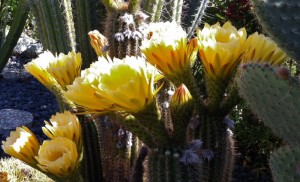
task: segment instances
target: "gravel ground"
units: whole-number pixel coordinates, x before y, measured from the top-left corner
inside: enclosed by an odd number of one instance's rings
[[[44,124],[43,120],[49,120],[50,117],[58,111],[58,107],[56,103],[55,98],[50,92],[33,77],[24,70],[23,65],[27,63],[30,60],[24,61],[23,59],[12,57],[1,74],[0,77],[0,110],[7,109],[15,109],[28,112],[32,114],[33,118],[32,125],[28,127],[32,131],[37,135],[38,139],[42,140],[46,138],[42,132],[41,128]],[[269,173],[265,173],[260,175],[256,175],[250,167],[244,167],[239,163],[237,158],[237,164],[234,169],[232,182],[272,182],[271,177]],[[0,141],[4,141],[7,136],[7,134],[0,133]],[[5,155],[0,146],[0,157]]]
[[[31,60],[24,60],[20,58],[12,57],[2,72],[0,76],[0,110],[5,109],[15,109],[31,113],[33,117],[33,121],[29,128],[31,130],[35,133],[41,141],[44,137],[41,128],[44,124],[44,120],[49,120],[50,117],[58,111],[58,107],[54,96],[42,85],[32,76],[24,70],[23,65]],[[7,133],[0,133],[0,141],[4,141],[7,136]],[[0,158],[3,154],[2,149],[0,146]]]

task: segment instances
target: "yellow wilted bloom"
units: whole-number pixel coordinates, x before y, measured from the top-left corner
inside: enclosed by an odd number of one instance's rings
[[[56,115],[52,115],[49,122],[45,121],[45,127],[41,127],[45,135],[47,135],[51,140],[55,137],[64,137],[68,138],[77,144],[77,148],[80,148],[82,144],[82,140],[81,133],[82,132],[80,124],[78,119],[77,116],[68,111],[63,112],[65,113],[56,113]]]
[[[146,56],[146,60],[156,67],[161,71],[168,77],[173,77],[177,78],[182,76],[182,73],[189,69],[191,64],[195,61],[197,53],[197,39],[192,39],[188,44],[186,32],[179,26],[174,22],[160,22],[158,23],[150,23],[149,28],[148,39],[143,40],[142,45],[140,48],[142,52]]]
[[[232,26],[230,22],[226,22],[222,27],[217,23],[211,26],[206,23],[202,30],[197,30],[198,43],[199,49],[199,55],[203,64],[205,68],[206,75],[210,77],[215,77],[223,79],[227,79],[239,63],[242,52],[242,47],[246,39],[247,35],[245,28],[237,30],[234,26]]]
[[[34,157],[38,154],[38,151],[40,146],[38,141],[34,134],[27,128],[27,127],[23,126],[21,127],[17,127],[16,130],[11,132],[9,137],[5,140],[7,141],[2,141],[2,148],[4,152],[10,155],[31,165],[36,165],[36,161]]]
[[[108,45],[108,41],[106,37],[101,34],[98,30],[93,30],[95,31],[90,31],[88,34],[90,38],[90,43],[97,55],[98,56],[106,55],[105,54],[106,50],[105,50]]]
[[[71,52],[67,55],[61,53],[58,57],[55,57],[50,51],[46,51],[41,54],[38,58],[28,63],[24,66],[27,71],[39,80],[42,84],[48,88],[51,88],[51,86],[59,84],[61,88],[66,89],[66,85],[71,84],[75,78],[75,77],[79,76],[82,62],[80,53]]]
[[[261,63],[268,63],[276,65],[279,65],[283,63],[287,56],[286,53],[281,50],[274,41],[267,37],[262,34],[258,34],[256,31],[254,34],[250,35],[247,39],[243,48],[245,52],[244,53],[242,57],[242,63],[256,62]]]
[[[71,174],[77,166],[78,162],[78,155],[76,145],[73,141],[67,138],[63,137],[56,137],[51,140],[45,140],[40,148],[38,152],[38,156],[36,156],[36,160],[38,161],[38,167],[44,171],[60,177],[65,177]]]
[[[68,86],[68,91],[63,95],[86,110],[86,112],[95,113],[100,113],[112,111],[123,111],[133,113],[143,110],[147,105],[153,102],[154,92],[153,74],[148,75],[146,64],[140,58],[132,57],[126,57],[122,60],[115,58],[111,61],[103,58],[99,58],[98,62],[93,63],[90,68],[82,72],[82,77],[76,79],[73,85]]]

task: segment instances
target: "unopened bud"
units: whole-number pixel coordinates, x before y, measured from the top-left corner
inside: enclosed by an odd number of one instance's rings
[[[90,43],[97,55],[97,56],[101,56],[105,54],[106,47],[108,46],[108,42],[106,37],[101,34],[98,30],[93,30],[95,31],[90,31],[88,34],[90,38]]]
[[[172,97],[171,98],[171,105],[174,106],[182,106],[182,105],[187,103],[188,102],[192,99],[192,97],[189,91],[185,85],[183,84],[181,84],[176,90]]]
[[[277,74],[279,77],[280,78],[285,80],[286,79],[290,78],[291,75],[289,70],[285,67],[281,67],[277,69]]]

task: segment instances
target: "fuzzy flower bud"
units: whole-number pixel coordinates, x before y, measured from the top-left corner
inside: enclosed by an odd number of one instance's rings
[[[63,112],[65,113],[56,113],[56,115],[52,115],[49,122],[45,121],[45,127],[42,127],[42,129],[45,135],[47,135],[51,140],[55,137],[65,137],[75,142],[78,148],[81,148],[82,142],[81,132],[81,127],[78,119],[77,116],[68,111]]]
[[[171,105],[176,107],[177,106],[182,106],[182,105],[187,103],[192,100],[192,97],[187,87],[183,84],[181,84],[176,90],[174,94],[172,95],[171,100]]]
[[[101,34],[98,30],[92,30],[94,31],[90,31],[88,34],[90,38],[90,43],[92,47],[93,47],[95,52],[98,55],[96,56],[101,56],[106,54],[106,49],[108,45],[108,41],[106,37]]]

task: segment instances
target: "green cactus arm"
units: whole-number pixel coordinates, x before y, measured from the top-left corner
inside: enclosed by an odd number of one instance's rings
[[[287,181],[292,182],[296,182],[300,181],[300,148],[298,147],[293,146],[293,147],[289,146],[285,146],[280,148],[275,152],[271,154],[270,159],[270,167],[272,172],[273,178],[275,182],[283,182]]]
[[[233,170],[234,158],[234,143],[231,132],[228,129],[227,123],[225,122],[225,118],[221,118],[212,116],[205,116],[201,118],[201,123],[199,127],[200,131],[200,137],[197,132],[195,138],[199,138],[203,141],[204,149],[210,150],[213,154],[210,160],[207,159],[203,161],[203,168],[202,181],[231,181],[231,175]]]
[[[27,0],[20,0],[16,9],[14,13],[12,25],[11,27],[4,43],[0,50],[1,54],[0,55],[0,71],[1,73],[6,64],[13,50],[13,49],[17,43],[18,39],[20,36],[22,32],[26,22],[30,8]]]
[[[148,0],[146,1],[145,1],[142,7],[142,10],[150,16],[149,20],[151,21],[149,22],[156,22],[160,20],[162,12],[162,8],[165,0]]]
[[[300,85],[299,80],[290,76],[288,70],[282,67],[277,69],[275,69],[268,65],[250,64],[244,65],[239,69],[239,74],[237,80],[241,96],[246,100],[250,107],[259,118],[278,135],[290,144],[299,146],[300,130],[300,90]]]
[[[75,50],[75,41],[74,26],[73,21],[70,21],[72,16],[70,10],[71,8],[70,1],[66,0],[55,0],[51,1],[47,0],[42,1],[34,0],[30,0],[32,6],[32,10],[35,15],[36,19],[39,23],[38,30],[39,28],[38,34],[45,48],[49,50],[53,53],[67,53],[72,50]]]
[[[136,13],[140,8],[140,6],[141,0],[131,0],[129,1],[129,5],[128,9],[130,13]]]
[[[63,16],[65,20],[65,24],[66,28],[65,28],[70,40],[69,41],[69,45],[71,49],[71,50],[75,51],[76,49],[76,36],[74,24],[74,20],[73,22],[74,17],[72,11],[72,4],[70,0],[64,0],[60,1],[64,4]]]
[[[300,64],[300,54],[299,50],[300,46],[299,47],[300,41],[300,13],[299,9],[300,5],[298,0],[284,0],[286,1],[278,0],[251,0],[253,6],[253,10],[255,14],[263,28],[274,41],[294,59]]]
[[[83,129],[82,134],[83,132],[84,162],[84,171],[85,181],[94,182],[100,182],[104,181],[102,161],[101,160],[101,154],[102,154],[100,141],[99,138],[100,134],[99,133],[99,123],[100,122],[88,115],[84,115],[79,117],[81,122],[81,125]]]
[[[96,55],[94,51],[90,45],[90,41],[88,36],[88,32],[91,31],[92,27],[91,16],[92,9],[92,5],[91,1],[81,0],[76,0],[74,5],[75,7],[76,12],[75,27],[77,31],[77,43],[78,47],[77,48],[82,54],[83,64],[83,68],[87,68],[90,64],[96,60]]]

